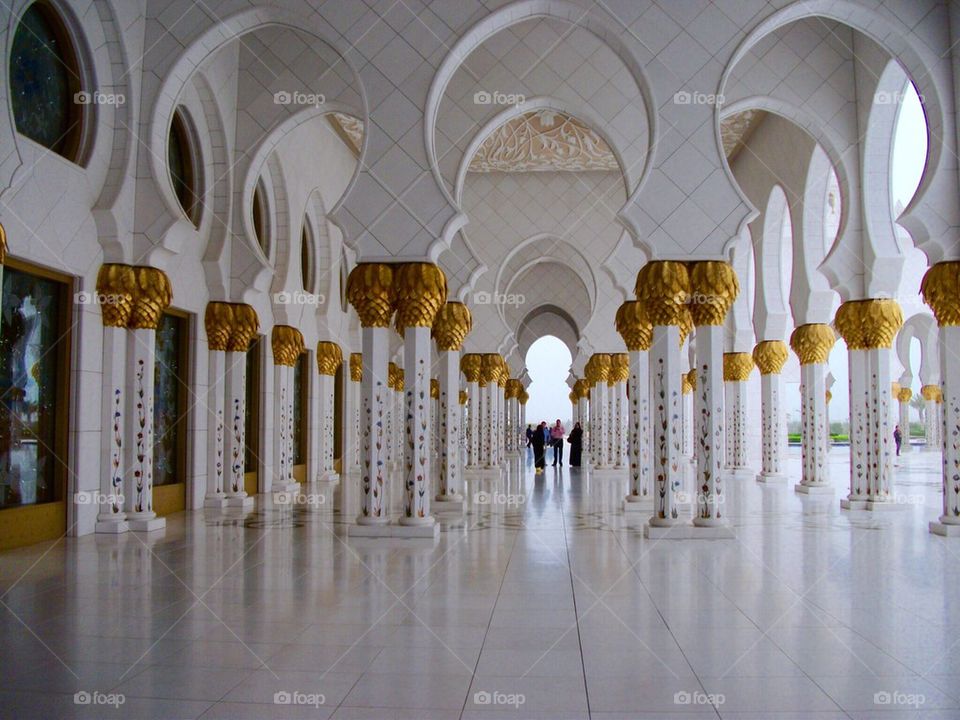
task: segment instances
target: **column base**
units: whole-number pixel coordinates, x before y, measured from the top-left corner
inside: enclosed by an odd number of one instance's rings
[[[857,500],[853,500],[845,498],[840,501],[841,508],[845,510],[889,511],[901,510],[905,508],[906,504],[889,501]]]
[[[294,482],[286,483],[276,482],[272,484],[271,492],[276,493],[291,493],[295,494],[300,492],[300,482]]]
[[[724,468],[723,473],[726,478],[732,480],[740,480],[755,479],[757,475],[756,471],[750,468],[742,467],[737,467],[735,468]]]
[[[756,481],[758,482],[770,484],[785,484],[788,479],[787,475],[780,473],[765,473],[761,472],[755,476]]]
[[[227,500],[225,496],[221,494],[216,495],[210,495],[205,497],[203,505],[204,508],[213,509],[224,509],[227,505]]]
[[[799,483],[801,484],[795,484],[795,492],[798,493],[810,495],[834,495],[834,488],[829,485],[816,485]]]
[[[120,521],[107,520],[101,521],[97,521],[95,525],[95,533],[108,534],[120,534],[128,532],[130,529],[127,519]]]
[[[596,478],[601,478],[620,477],[625,473],[627,469],[608,466],[601,467],[596,467],[590,470],[591,477]]]
[[[461,511],[465,508],[466,497],[460,494],[453,494],[451,495],[436,495],[433,501],[435,508],[439,511]]]
[[[945,523],[941,521],[931,521],[929,524],[929,532],[936,535],[944,537],[960,537],[960,525],[951,523]]]
[[[127,516],[127,522],[130,531],[139,532],[150,532],[160,530],[166,528],[166,522],[165,518],[158,517],[153,513],[146,513],[140,516]]]
[[[318,475],[314,482],[317,484],[334,485],[340,483],[340,476],[337,472],[325,472]]]
[[[231,508],[238,508],[244,510],[254,509],[254,498],[247,495],[244,491],[244,493],[226,497],[226,507]]]
[[[479,480],[499,480],[502,476],[502,469],[498,467],[478,467],[474,468],[468,468],[464,470],[464,476],[466,479]]]
[[[351,525],[346,528],[348,537],[367,538],[373,537],[380,538],[427,538],[434,539],[439,537],[440,527],[434,522],[429,525],[402,525],[398,523],[385,522],[376,524]]]
[[[649,524],[644,527],[644,537],[648,539],[735,539],[736,536],[732,527],[728,525],[699,526],[683,523],[679,523],[675,525],[665,527],[661,526],[654,526]]]
[[[647,513],[651,511],[653,506],[653,499],[652,495],[643,496],[630,494],[626,496],[623,501],[622,506],[623,512],[631,514],[638,513]]]

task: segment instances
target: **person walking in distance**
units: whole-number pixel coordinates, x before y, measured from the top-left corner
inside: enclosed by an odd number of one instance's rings
[[[546,428],[546,422],[541,422],[531,437],[531,443],[534,453],[535,474],[540,474],[544,471],[545,463],[545,438],[544,431]]]
[[[560,419],[557,419],[555,425],[550,429],[551,438],[551,442],[554,452],[553,466],[557,466],[558,460],[561,467],[563,466],[563,446],[565,434],[565,430]]]

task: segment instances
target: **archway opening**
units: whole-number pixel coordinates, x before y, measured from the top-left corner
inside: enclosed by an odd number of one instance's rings
[[[566,382],[572,362],[572,357],[569,349],[563,341],[552,335],[544,335],[535,341],[528,350],[525,359],[526,370],[532,381],[527,390],[530,396],[526,406],[527,422],[535,425],[542,421],[552,424],[559,418],[568,429],[571,418],[571,405],[568,397],[570,390]]]

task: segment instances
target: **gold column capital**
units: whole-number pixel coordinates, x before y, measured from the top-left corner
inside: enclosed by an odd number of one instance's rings
[[[939,385],[930,384],[922,386],[920,391],[923,398],[928,401],[939,401],[942,397],[942,390]]]
[[[633,300],[622,303],[617,311],[615,319],[616,330],[622,337],[629,352],[649,350],[652,339],[652,326],[645,310],[644,304],[638,300]]]
[[[438,378],[431,378],[430,383],[430,397],[433,399],[439,399],[440,393],[440,386]]]
[[[125,264],[104,264],[99,269],[96,284],[96,292],[101,299],[100,303],[103,326],[108,327],[126,327],[129,323],[133,307],[134,295],[136,291],[136,283],[133,267]]]
[[[395,389],[399,392],[403,392],[405,387],[405,374],[403,368],[397,367],[396,372],[395,385]]]
[[[832,392],[828,389],[826,390],[825,391],[825,401],[828,405],[832,399]]]
[[[848,301],[842,304],[836,314],[834,324],[846,343],[849,350],[859,350],[883,348],[891,348],[894,337],[903,324],[903,316],[901,308],[895,300],[884,298]]]
[[[6,233],[4,226],[0,223],[0,265],[5,263],[8,250],[7,238]]]
[[[519,402],[521,405],[525,405],[529,399],[529,395],[527,391],[525,389],[520,395],[518,398]]]
[[[928,269],[921,282],[920,291],[925,303],[931,308],[939,326],[953,326],[960,325],[960,261],[948,261],[937,263]]]
[[[908,387],[901,387],[897,395],[897,398],[900,403],[909,403],[912,398],[912,390]]]
[[[156,329],[159,325],[163,313],[172,301],[172,289],[168,277],[165,272],[156,268],[136,265],[133,269],[135,288],[133,294],[133,305],[128,324],[131,329]]]
[[[684,395],[689,394],[693,389],[691,385],[687,374],[683,373],[681,376],[681,393]]]
[[[390,389],[397,390],[398,366],[391,360],[388,364],[388,379],[387,384]]]
[[[499,354],[493,353],[485,353],[480,356],[481,360],[480,375],[479,380],[481,387],[486,387],[492,382],[498,384],[501,372],[500,359]]]
[[[836,339],[834,331],[829,325],[820,323],[809,323],[795,328],[790,338],[790,346],[797,355],[801,365],[813,364],[826,362],[833,347]]]
[[[713,326],[722,325],[740,290],[738,278],[730,263],[723,261],[697,261],[692,263],[689,275],[690,285],[689,309],[695,326],[711,325]]]
[[[302,333],[296,328],[286,325],[275,325],[271,332],[271,343],[275,365],[294,367],[305,346]]]
[[[754,362],[750,353],[743,352],[723,353],[723,378],[724,382],[742,382],[748,379],[754,367]]]
[[[360,382],[362,379],[363,368],[362,361],[362,353],[355,353],[350,353],[349,360],[349,368],[351,381],[356,382]]]
[[[250,304],[232,304],[233,316],[233,323],[226,350],[230,352],[246,352],[251,341],[259,330],[259,319],[255,309]]]
[[[465,390],[461,390],[458,395],[459,405],[466,405],[468,400],[468,394]]]
[[[505,398],[509,399],[518,398],[520,393],[523,391],[523,386],[519,379],[514,379],[512,378],[507,380],[505,388]]]
[[[638,300],[642,302],[648,319],[653,326],[661,326],[674,325],[680,327],[691,324],[688,302],[691,288],[688,270],[685,263],[677,261],[651,261],[641,268],[637,276],[635,290]]]
[[[432,327],[436,315],[442,305],[447,301],[447,281],[444,273],[437,265],[423,262],[412,262],[396,265],[393,272],[393,284],[396,310],[395,327],[398,333],[403,334],[407,327]]]
[[[316,354],[318,373],[322,375],[335,376],[337,371],[341,365],[343,360],[342,350],[337,343],[330,341],[320,341],[317,343]]]
[[[755,363],[760,371],[761,375],[779,374],[788,359],[788,349],[785,342],[778,340],[765,340],[757,344],[753,350],[752,356]]]
[[[391,265],[384,263],[360,263],[353,268],[348,277],[347,284],[347,299],[358,313],[362,327],[389,327],[395,304],[394,273]]]
[[[463,341],[472,328],[472,316],[468,307],[461,302],[451,301],[443,304],[439,309],[434,319],[431,333],[437,344],[439,351],[456,351],[461,349]]]
[[[210,301],[205,308],[204,322],[208,343],[208,348],[212,351],[226,351],[234,323],[234,309],[231,303],[215,301]]]
[[[611,363],[607,381],[610,386],[620,382],[626,382],[629,378],[629,355],[626,353],[610,353]]]
[[[697,386],[697,373],[696,368],[692,368],[687,371],[686,376],[688,382],[690,387],[691,391],[696,390]]]
[[[465,375],[467,382],[480,382],[481,376],[482,358],[480,354],[474,353],[469,353],[462,356],[460,360],[460,370]]]

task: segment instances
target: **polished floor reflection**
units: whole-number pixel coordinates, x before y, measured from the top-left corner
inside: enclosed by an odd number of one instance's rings
[[[753,481],[729,481],[726,512],[736,528],[737,540],[650,540],[619,510],[627,479],[596,479],[566,467],[537,476],[517,463],[504,483],[472,501],[465,516],[443,517],[440,541],[348,539],[330,496],[294,507],[272,505],[245,516],[196,511],[171,516],[163,533],[117,537],[93,536],[0,554],[0,656],[0,717],[193,718],[777,718],[960,718],[960,543],[929,534],[926,523],[940,513],[939,455],[917,452],[901,459],[896,473],[903,509],[882,513],[840,511],[847,449],[833,449],[834,497],[796,495],[790,485],[761,486]],[[798,472],[799,458],[791,452],[791,472]]]

